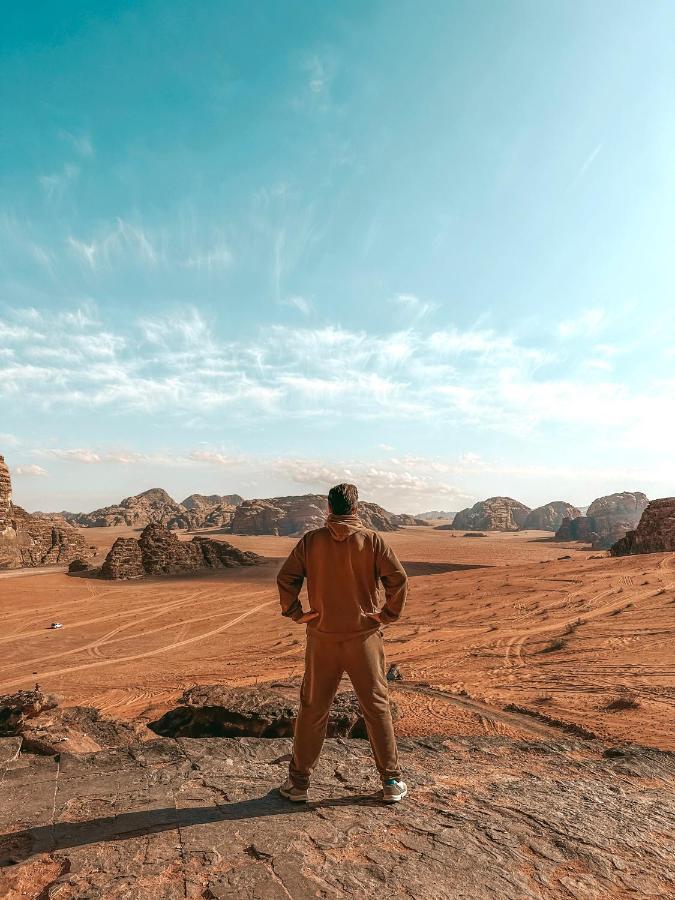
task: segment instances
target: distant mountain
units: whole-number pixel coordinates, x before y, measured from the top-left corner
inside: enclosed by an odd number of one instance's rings
[[[527,530],[541,530],[555,532],[559,529],[565,517],[572,518],[581,516],[581,511],[576,507],[565,501],[552,501],[530,511],[522,527]]]
[[[244,501],[236,508],[231,525],[231,532],[235,534],[272,534],[298,536],[311,529],[323,526],[327,513],[327,497],[323,495],[309,495],[279,497]],[[421,520],[410,516],[391,513],[374,503],[358,502],[358,514],[365,526],[378,531],[393,531],[407,525],[426,524]]]
[[[630,492],[626,491],[604,496],[596,499],[588,508],[587,514],[571,518],[565,517],[555,535],[555,540],[562,541],[578,540],[590,542],[594,548],[606,549],[622,539],[630,531],[636,528],[649,502],[645,494],[641,492]]]
[[[425,521],[444,520],[448,520],[452,521],[457,511],[430,510],[430,511],[417,514],[417,518]]]
[[[507,531],[516,531],[522,528],[527,517],[531,511],[529,507],[512,498],[506,497],[493,497],[476,503],[473,507],[465,509],[457,513],[450,525],[440,526],[440,529],[447,529],[467,531],[484,531],[488,530]]]
[[[224,527],[229,525],[237,505],[243,499],[238,495],[208,495],[192,494],[182,503],[177,503],[164,489],[154,488],[126,498],[118,503],[87,513],[67,514],[66,519],[73,524],[85,527],[113,527],[118,526],[145,527],[150,524],[157,524],[172,528],[181,528],[192,529],[210,527]]]

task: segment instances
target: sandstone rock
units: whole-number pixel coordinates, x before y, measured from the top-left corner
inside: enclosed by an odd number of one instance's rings
[[[238,506],[243,502],[243,498],[239,494],[221,495],[212,495],[192,494],[182,501],[182,506],[191,511],[202,512],[223,505],[234,507]]]
[[[190,542],[180,541],[176,535],[162,526],[153,523],[144,529],[139,539],[118,537],[101,568],[102,577],[117,579],[139,578],[145,575],[176,575],[193,573],[202,570],[254,565],[261,561],[261,557],[254,553],[241,551],[228,543],[201,536],[195,536]]]
[[[0,897],[141,898],[207,897],[240,900],[405,896],[422,900],[647,897],[675,897],[675,856],[673,852],[675,756],[631,747],[630,759],[605,757],[570,738],[562,742],[531,742],[495,735],[466,738],[400,740],[401,761],[411,792],[408,800],[385,810],[378,799],[379,781],[365,740],[328,739],[312,782],[309,805],[287,803],[275,791],[286,775],[291,739],[159,739],[88,755],[62,755],[60,762],[27,754],[0,767],[3,788],[0,817]]]
[[[35,690],[25,690],[9,695],[0,696],[0,735],[15,735],[20,734],[27,721],[36,718],[45,711],[55,709],[58,705],[58,701],[55,696],[47,694],[36,688]]]
[[[619,556],[631,554],[675,551],[675,497],[652,500],[643,512],[636,530],[629,530],[626,535],[613,545],[610,549],[611,556]]]
[[[310,530],[324,526],[327,513],[327,497],[323,495],[302,495],[263,499],[246,500],[236,508],[230,529],[232,533],[257,535],[262,534],[273,534],[285,536],[299,536]],[[390,513],[377,504],[366,502],[359,502],[358,509],[359,516],[366,527],[379,531],[393,531],[405,525],[422,525],[427,523],[409,516]]]
[[[20,737],[22,750],[45,755],[53,755],[64,752],[77,753],[91,753],[106,748],[128,746],[138,740],[134,729],[128,725],[103,718],[96,709],[81,707],[62,709],[54,696],[45,694],[37,688],[32,691],[22,691],[15,694],[0,697],[0,735]]]
[[[60,515],[30,514],[11,502],[11,483],[8,468],[0,455],[0,568],[15,568],[68,563],[76,558],[88,558],[93,555],[81,534]]]
[[[293,736],[293,724],[298,712],[298,700],[288,698],[266,687],[244,688],[212,685],[194,687],[185,692],[179,700],[180,705],[149,725],[154,732],[164,737],[260,737],[265,738]],[[356,696],[353,692],[342,692],[337,695],[331,708],[327,734],[334,737],[366,737],[367,733]]]
[[[622,492],[595,499],[589,508],[586,516],[581,516],[574,519],[564,519],[555,536],[555,540],[566,541],[573,540],[590,541],[594,549],[607,549],[636,527],[644,510],[648,504],[646,496],[640,492]]]
[[[561,526],[564,518],[574,519],[581,516],[580,510],[572,505],[564,501],[553,501],[532,510],[527,516],[523,525],[523,529],[532,530],[540,530],[556,532]]]
[[[119,580],[140,578],[145,574],[140,546],[138,540],[134,538],[119,537],[113,545],[102,565],[100,573],[102,577]]]
[[[486,500],[477,502],[473,507],[462,510],[455,515],[452,523],[438,527],[443,530],[465,530],[478,531],[483,530],[516,531],[523,527],[527,517],[531,509],[520,502],[508,497],[493,497]]]
[[[88,562],[79,558],[77,558],[70,563],[68,567],[68,574],[77,573],[87,571],[90,567]]]

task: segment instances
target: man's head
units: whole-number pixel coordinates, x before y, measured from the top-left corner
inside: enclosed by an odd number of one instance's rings
[[[358,500],[358,491],[355,485],[347,483],[341,483],[331,488],[328,495],[328,500],[330,511],[336,515],[348,515],[356,512]]]

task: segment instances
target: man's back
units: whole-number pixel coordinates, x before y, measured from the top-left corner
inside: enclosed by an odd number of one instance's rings
[[[309,607],[319,614],[307,627],[327,638],[342,640],[376,631],[380,623],[371,617],[379,612],[383,622],[393,622],[400,616],[405,600],[407,585],[406,574],[395,554],[378,533],[364,527],[355,515],[330,515],[324,527],[308,532],[299,542],[279,572],[278,579],[283,614],[297,620],[302,613],[298,597],[303,580],[307,579]],[[385,605],[380,612],[379,581],[384,585],[386,600]]]

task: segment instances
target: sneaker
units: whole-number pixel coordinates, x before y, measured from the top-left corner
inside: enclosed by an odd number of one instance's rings
[[[285,782],[279,787],[279,794],[292,802],[307,802],[308,798],[308,794],[307,789],[296,788],[290,778],[287,778]]]
[[[385,803],[393,803],[398,802],[405,798],[408,792],[407,785],[403,781],[395,779],[389,779],[383,783],[383,799]]]

